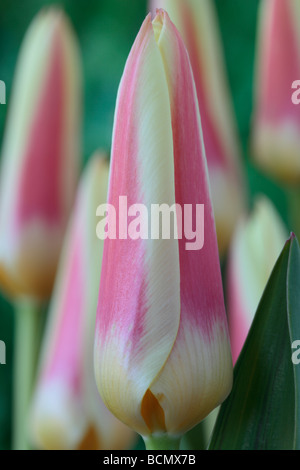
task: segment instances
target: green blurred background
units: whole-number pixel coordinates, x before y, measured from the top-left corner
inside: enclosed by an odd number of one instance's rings
[[[66,0],[54,3],[62,6],[70,18],[77,34],[82,56],[84,79],[83,155],[85,163],[95,149],[100,148],[110,151],[112,127],[117,89],[128,53],[147,11],[147,0],[92,0],[88,2],[81,0]],[[216,5],[223,43],[228,76],[243,149],[243,160],[248,179],[251,204],[255,195],[263,192],[271,198],[284,220],[288,224],[286,192],[263,175],[252,165],[249,153],[249,138],[251,127],[251,122],[253,87],[253,75],[256,37],[258,0],[245,1],[239,0],[212,0]],[[15,0],[0,0],[0,42],[1,46],[0,65],[0,79],[6,83],[7,91],[7,105],[0,105],[0,145],[3,135],[6,115],[9,105],[12,82],[19,48],[26,30],[33,17],[43,6],[54,4],[50,1],[34,0],[25,0],[21,3]],[[12,382],[13,360],[13,312],[10,304],[0,297],[0,339],[6,342],[7,365],[0,365],[0,449],[9,449],[11,444]]]

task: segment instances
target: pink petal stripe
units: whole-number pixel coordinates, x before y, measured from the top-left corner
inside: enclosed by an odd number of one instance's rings
[[[143,327],[143,319],[146,312],[145,285],[145,268],[144,264],[145,250],[143,240],[128,240],[119,239],[115,240],[105,239],[104,246],[101,281],[99,297],[101,301],[98,307],[97,324],[96,329],[104,340],[114,323],[118,323],[118,331],[122,331],[127,336],[128,332],[128,325],[132,325],[134,330],[130,332],[133,342],[141,336]],[[118,100],[115,119],[108,202],[115,207],[117,218],[117,237],[119,232],[119,195],[127,196],[128,206],[138,203],[142,203],[139,176],[139,170],[137,166],[137,127],[136,116],[130,114],[134,108],[136,89],[138,78],[139,68],[142,64],[144,52],[149,40],[149,35],[153,36],[151,21],[149,15],[143,25],[130,54],[126,66],[119,92],[122,99]],[[125,115],[129,119],[124,119]]]
[[[162,43],[164,59],[166,64],[166,73],[171,84],[168,90],[175,93],[171,96],[172,110],[172,124],[174,145],[176,202],[182,207],[186,204],[193,204],[193,217],[195,221],[195,204],[204,204],[204,245],[201,250],[193,251],[186,250],[186,244],[188,240],[184,237],[179,241],[180,271],[181,323],[187,318],[209,338],[209,334],[216,321],[221,321],[226,329],[226,320],[215,226],[209,191],[205,152],[203,145],[197,100],[193,76],[187,52],[177,30],[167,15],[162,12],[166,26],[172,36],[173,54],[172,63],[170,63],[171,56]]]
[[[293,18],[293,12],[289,1],[273,0],[264,5],[265,9],[260,32],[261,36],[260,67],[260,74],[258,82],[258,107],[259,119],[269,122],[278,123],[287,116],[295,122],[300,122],[300,115],[298,107],[293,104],[291,100],[291,96],[292,92],[291,87],[293,81],[299,79],[300,75],[300,50],[297,40]]]
[[[63,127],[64,117],[64,96],[63,61],[61,45],[58,37],[55,37],[49,61],[49,68],[46,82],[39,101],[33,120],[26,151],[23,162],[23,168],[20,173],[21,177],[18,193],[18,212],[16,216],[18,225],[33,218],[42,218],[47,220],[49,224],[60,223],[63,215],[61,212],[63,183],[60,178],[61,168],[64,159],[62,143],[64,131]]]
[[[83,259],[84,255],[82,248],[83,244],[81,238],[82,227],[78,224],[82,220],[78,220],[77,224],[68,255],[70,263],[62,281],[60,288],[64,295],[60,300],[55,316],[52,321],[55,322],[55,334],[51,342],[50,350],[45,349],[47,354],[45,358],[47,362],[43,368],[43,375],[42,380],[51,380],[52,377],[56,380],[60,377],[63,382],[68,383],[73,391],[80,392],[81,382],[81,376],[82,336],[85,310],[84,308],[84,293],[86,289],[84,274],[86,270]],[[50,334],[53,328],[49,328]]]
[[[191,10],[182,1],[182,17],[185,33],[185,40],[191,63],[192,68],[194,72],[194,77],[199,105],[207,160],[209,166],[214,165],[220,166],[225,169],[229,164],[233,157],[228,158],[225,154],[225,149],[220,140],[220,137],[216,129],[210,112],[208,100],[210,95],[208,91],[205,87],[204,78],[203,67],[205,67],[205,63],[201,54],[201,50],[197,41],[197,35],[194,33],[197,26],[194,19],[191,15]]]
[[[112,397],[110,391],[103,397],[105,402],[113,400],[128,413],[139,414],[138,407],[147,389],[167,359],[178,331],[180,310],[179,287],[179,266],[178,245],[176,240],[145,240],[119,239],[118,234],[116,240],[106,239],[104,243],[104,250],[99,295],[96,329],[96,374],[98,386],[102,380],[107,391],[122,373],[127,377],[127,392],[135,398],[131,412],[122,402],[123,397]],[[168,87],[164,72],[162,60],[155,38],[150,16],[148,16],[143,24],[127,61],[119,91],[115,117],[108,202],[114,206],[119,219],[119,196],[127,196],[128,207],[133,204],[144,203],[151,215],[151,204],[175,203],[174,168],[170,105],[168,93]],[[113,372],[106,361],[109,356],[109,361],[115,360]],[[138,385],[133,387],[134,381],[130,375],[139,376]]]

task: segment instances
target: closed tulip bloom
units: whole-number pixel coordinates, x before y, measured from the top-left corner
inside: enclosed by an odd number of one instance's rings
[[[80,145],[79,139],[80,109],[80,75],[79,54],[73,32],[66,17],[61,11],[54,9],[45,9],[33,21],[27,33],[20,51],[13,87],[8,120],[3,141],[0,189],[0,284],[12,296],[17,297],[26,296],[40,299],[49,297],[51,292],[65,228],[74,200],[79,171],[79,161]]]
[[[77,448],[108,449],[126,448],[132,439],[133,433],[114,417],[100,400],[95,381],[93,365],[93,342],[101,266],[103,242],[96,237],[96,209],[99,204],[106,202],[109,164],[103,157],[95,155],[90,160],[83,176],[79,189],[76,203],[65,240],[49,311],[49,316],[43,348],[37,383],[32,403],[30,418],[31,433],[34,445],[42,449],[73,449]]]
[[[242,163],[242,158],[237,129],[230,96],[216,14],[213,3],[209,0],[150,0],[149,7],[154,12],[157,7],[164,8],[180,32],[188,51],[193,71],[199,104],[204,141],[208,167],[219,249],[221,255],[224,255],[228,247],[238,219],[246,207],[246,183],[243,172]]]
[[[214,220],[211,205],[198,105],[190,62],[182,40],[166,12],[160,10],[154,20],[148,15],[143,24],[129,55],[119,89],[115,113],[108,201],[116,210],[116,220],[125,218],[119,206],[120,196],[127,196],[128,207],[138,203],[149,209],[154,204],[177,205],[180,209],[189,203],[195,212],[196,205],[204,204],[204,245],[187,247],[188,235],[164,237],[147,237],[144,231],[138,236],[109,236],[105,239],[96,326],[94,362],[97,385],[105,404],[117,417],[144,437],[146,441],[158,435],[177,437],[200,421],[228,395],[231,387],[232,365],[224,304]],[[180,228],[178,210],[174,215],[179,234]],[[141,215],[140,223],[145,221]]]
[[[252,150],[254,159],[261,169],[271,176],[284,183],[300,183],[300,116],[298,104],[300,79],[300,4],[299,0],[262,0],[259,15],[259,28],[258,33],[254,112],[253,121]]]
[[[244,343],[251,325],[262,294],[272,270],[288,236],[282,221],[271,201],[264,196],[260,196],[256,201],[252,214],[248,217],[241,220],[236,231],[231,247],[228,265],[228,305],[229,327],[233,359],[235,363]]]

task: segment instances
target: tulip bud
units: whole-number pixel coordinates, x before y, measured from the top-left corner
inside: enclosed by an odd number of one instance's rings
[[[238,134],[227,83],[223,55],[215,10],[211,0],[150,0],[150,9],[154,12],[156,7],[164,8],[180,32],[188,51],[193,71],[199,104],[210,182],[212,199],[215,217],[219,251],[222,256],[228,247],[238,219],[244,210],[246,205],[245,180],[242,169],[241,151],[238,139]]]
[[[148,15],[143,24],[129,55],[119,89],[115,115],[108,199],[109,203],[96,325],[95,346],[95,371],[98,388],[105,404],[118,418],[146,438],[161,433],[170,436],[179,436],[201,420],[229,394],[232,378],[232,365],[224,304],[217,242],[209,192],[208,179],[197,98],[189,59],[181,37],[165,11],[159,10],[154,20]],[[175,203],[173,235],[161,236],[164,229],[153,215],[159,204],[161,209],[172,208]],[[122,196],[127,198],[129,216],[139,215],[124,229],[124,208],[120,203]],[[192,239],[189,225],[196,210],[196,230]],[[114,221],[114,211],[121,233],[110,228]],[[204,219],[198,220],[197,211],[204,206]],[[204,230],[204,244],[197,240]],[[169,227],[167,217],[162,215],[163,223]],[[151,229],[145,230],[150,215]]]
[[[6,292],[13,296],[25,296],[37,298],[44,298],[50,295],[52,288],[62,241],[70,211],[73,205],[79,171],[79,161],[80,71],[77,44],[67,18],[60,10],[48,9],[39,13],[30,26],[22,45],[15,76],[8,120],[3,142],[0,190],[0,282]]]
[[[252,143],[253,157],[262,170],[283,183],[300,183],[300,109],[295,103],[294,95],[298,93],[295,89],[295,81],[300,80],[300,37],[299,33],[300,21],[300,0],[263,0],[259,14],[259,25],[257,51],[257,66]]]
[[[82,448],[107,449],[126,448],[132,439],[133,433],[114,417],[99,399],[94,377],[93,358],[93,342],[100,276],[103,242],[96,237],[96,207],[106,201],[109,166],[107,160],[96,154],[88,163],[80,184],[76,203],[64,243],[51,303],[38,380],[32,404],[30,424],[33,441],[38,448],[47,449],[67,449]]]
[[[241,220],[234,236],[230,252],[228,267],[228,307],[229,327],[233,359],[236,362],[248,333],[262,294],[272,270],[288,236],[285,227],[271,201],[264,196],[260,196],[256,201],[253,212],[250,217]]]

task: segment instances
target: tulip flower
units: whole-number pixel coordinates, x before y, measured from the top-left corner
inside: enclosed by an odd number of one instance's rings
[[[0,288],[15,302],[14,373],[14,412],[13,439],[15,449],[27,449],[26,432],[24,427],[34,374],[39,342],[41,313],[40,309],[41,301],[48,299],[51,294],[61,247],[68,219],[73,205],[79,173],[79,140],[81,80],[78,47],[69,21],[62,12],[56,9],[45,9],[40,12],[29,27],[20,50],[9,107],[9,113],[3,140],[0,175]]]
[[[62,242],[67,222],[74,200],[79,171],[80,71],[77,44],[68,21],[63,13],[55,9],[46,9],[39,13],[30,26],[22,45],[15,75],[8,119],[3,141],[0,189],[0,283],[3,289],[14,298],[27,297],[38,299],[48,298],[51,292]]]
[[[260,300],[269,277],[288,235],[279,215],[270,200],[264,196],[260,196],[256,201],[252,214],[247,218],[243,218],[238,225],[231,247],[228,265],[228,307],[229,327],[233,359],[235,363],[243,346]]]
[[[30,416],[30,424],[33,443],[40,449],[74,449],[78,448],[107,449],[126,448],[132,439],[133,433],[114,417],[99,399],[94,377],[93,360],[93,342],[101,266],[103,242],[96,237],[96,208],[101,203],[106,202],[109,166],[107,160],[97,154],[91,158],[83,175],[79,188],[76,203],[64,243],[53,294],[51,301],[37,384],[33,398]]]
[[[178,444],[178,437],[202,419],[227,396],[231,388],[232,364],[224,303],[214,219],[212,211],[198,104],[189,58],[181,38],[166,12],[160,9],[154,20],[148,15],[142,26],[129,55],[119,89],[115,113],[108,201],[107,226],[115,209],[120,226],[125,214],[119,206],[120,196],[126,196],[130,214],[135,217],[128,226],[128,233],[123,232],[116,237],[110,236],[108,227],[104,247],[96,325],[94,361],[98,389],[107,407],[122,421],[143,436],[149,449],[158,442]],[[171,207],[176,203],[174,231],[169,237],[152,236],[163,231],[151,222],[151,236],[140,230],[147,209],[152,211],[155,204]],[[204,245],[190,246],[191,232],[181,234],[179,210],[188,205],[192,211],[188,212],[187,219],[204,204]]]
[[[219,249],[220,255],[225,255],[238,219],[245,209],[246,203],[245,179],[243,173],[240,145],[238,141],[238,134],[227,83],[223,55],[215,10],[211,0],[149,0],[149,7],[153,13],[157,7],[164,8],[178,29],[184,41],[188,51],[193,71],[199,104],[208,167]]]
[[[300,183],[300,140],[299,136],[300,130],[300,112],[294,98],[297,98],[297,81],[300,77],[300,44],[299,40],[300,12],[300,0],[264,0],[261,4],[259,15],[259,25],[257,51],[256,83],[252,143],[253,158],[259,167],[271,176],[284,183]]]

